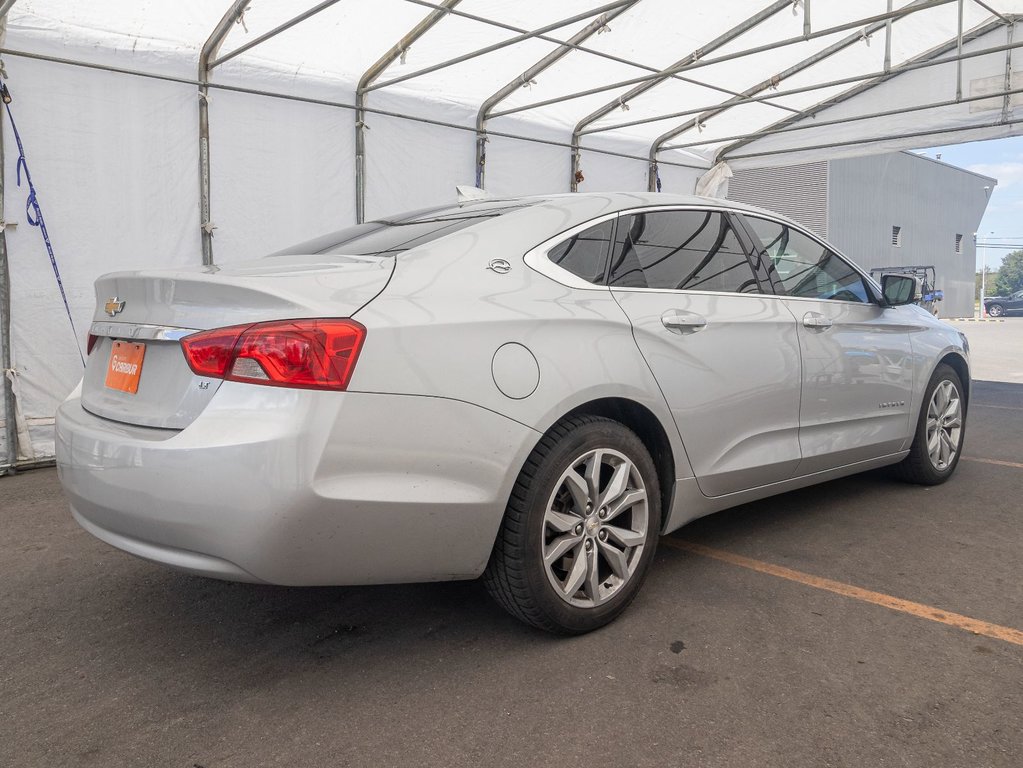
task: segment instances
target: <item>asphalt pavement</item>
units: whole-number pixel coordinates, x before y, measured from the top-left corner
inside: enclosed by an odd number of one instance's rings
[[[550,637],[519,624],[494,606],[477,583],[301,589],[225,583],[176,573],[108,548],[73,524],[52,468],[0,478],[0,766],[171,766],[183,768],[278,766],[928,766],[1023,766],[1023,644],[1013,640],[1023,629],[1023,384],[976,382],[964,455],[955,478],[940,488],[909,487],[878,471],[775,497],[697,521],[662,541],[652,573],[636,602],[618,622],[591,635],[568,639]],[[976,621],[982,630],[960,628],[947,621],[953,613]],[[697,544],[726,559],[677,548]],[[869,602],[876,593],[895,602]]]

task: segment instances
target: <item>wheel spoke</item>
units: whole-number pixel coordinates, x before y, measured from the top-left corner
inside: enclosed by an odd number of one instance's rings
[[[605,542],[599,542],[599,548],[601,553],[609,565],[614,574],[624,581],[629,575],[628,561],[626,553]]]
[[[603,451],[598,450],[593,452],[592,456],[586,466],[585,473],[585,477],[588,487],[588,498],[595,503],[600,495],[600,476],[603,458]]]
[[[569,598],[573,597],[579,590],[582,586],[587,574],[587,557],[585,552],[580,548],[577,552],[574,562],[562,587],[562,591],[565,596]]]
[[[574,529],[583,519],[577,516],[551,509],[546,512],[545,519],[546,524],[557,533],[564,534]]]
[[[614,539],[617,543],[626,548],[631,548],[643,544],[646,538],[645,533],[641,533],[630,529],[623,528],[616,526],[605,525],[603,530],[607,531],[608,537]]]
[[[939,385],[937,392],[939,396],[938,407],[938,411],[941,412],[948,406],[950,385],[946,381]]]
[[[573,534],[560,537],[552,542],[545,550],[544,557],[545,564],[549,566],[553,564],[582,542],[582,536]]]
[[[644,489],[636,489],[630,491],[623,496],[610,508],[605,521],[610,521],[625,511],[646,500],[646,493]]]
[[[588,482],[573,468],[568,471],[564,476],[563,483],[571,495],[577,510],[580,515],[585,514],[586,507],[592,498],[590,494]]]
[[[629,482],[631,470],[631,463],[624,461],[614,468],[612,475],[606,487],[597,504],[598,509],[609,505],[618,499],[626,490]]]
[[[596,550],[592,550],[583,556],[586,563],[586,575],[584,585],[584,590],[594,605],[598,605],[604,601],[600,593],[599,569],[598,564],[599,559]]]
[[[937,463],[940,446],[940,438],[939,434],[941,430],[935,427],[933,430],[929,429],[928,431],[927,442],[928,453],[932,461]]]
[[[950,441],[948,435],[942,430],[939,431],[940,439],[940,456],[939,461],[942,466],[947,466],[951,452]]]
[[[952,398],[943,413],[943,419],[947,419],[955,417],[959,415],[960,405],[958,398]]]

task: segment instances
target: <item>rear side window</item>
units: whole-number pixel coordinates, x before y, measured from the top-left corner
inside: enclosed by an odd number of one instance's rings
[[[870,297],[860,274],[835,253],[807,235],[784,224],[747,215],[746,220],[763,250],[771,261],[785,294],[793,296],[864,303],[870,303]]]
[[[589,282],[596,284],[603,284],[611,242],[614,220],[608,220],[586,229],[554,247],[548,252],[547,257],[552,263]]]
[[[659,211],[626,215],[620,218],[612,255],[610,284],[614,287],[630,287],[739,293],[760,291],[744,250],[725,215],[719,211]]]
[[[431,242],[447,235],[515,210],[519,210],[534,203],[512,202],[500,201],[471,203],[463,206],[448,206],[411,212],[389,218],[364,223],[297,245],[274,254],[274,256],[296,254],[338,254],[358,256],[387,257]]]

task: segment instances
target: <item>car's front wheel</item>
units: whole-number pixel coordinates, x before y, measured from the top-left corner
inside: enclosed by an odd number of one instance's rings
[[[648,451],[636,434],[618,422],[600,417],[584,415],[562,419],[543,437],[526,462],[516,483],[483,580],[491,594],[512,616],[541,629],[562,634],[581,634],[605,625],[622,613],[637,593],[652,560],[660,528],[661,502],[656,469]]]
[[[896,468],[903,480],[919,484],[934,485],[945,482],[954,472],[959,460],[965,436],[966,406],[962,381],[954,369],[945,364],[940,364],[934,372],[925,392],[913,442],[909,454]]]
[[[1000,317],[1004,315],[1004,308],[999,304],[992,304],[987,306],[987,310],[989,317]]]

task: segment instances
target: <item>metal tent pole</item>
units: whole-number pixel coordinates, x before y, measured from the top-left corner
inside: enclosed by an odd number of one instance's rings
[[[5,194],[4,172],[5,168],[3,115],[0,109],[0,387],[2,393],[6,455],[6,464],[0,464],[0,475],[14,473],[18,455],[16,416],[13,389],[13,383],[8,379],[7,372],[12,370],[11,339],[11,307],[10,272],[6,234],[4,198]],[[0,45],[5,44],[7,17],[7,13],[16,0],[4,0],[0,6]]]
[[[616,0],[616,1],[554,22],[532,31],[527,31],[516,36],[420,69],[367,87],[367,91],[383,88],[419,77],[487,54],[518,43],[533,39],[544,39],[547,32],[590,18],[595,15],[610,12],[633,4],[637,0]],[[563,43],[571,47],[575,44]]]
[[[365,176],[365,116],[367,112],[365,105],[366,95],[371,85],[389,65],[402,56],[407,49],[445,16],[461,0],[443,0],[440,6],[432,11],[363,74],[356,89],[355,140],[355,174],[356,220],[360,224],[364,222],[366,181]]]
[[[831,44],[771,77],[760,82],[743,92],[743,97],[753,96],[778,85],[787,78],[806,70],[867,38],[873,33],[885,27],[885,22],[893,17],[890,13],[874,21],[866,27]],[[649,191],[656,191],[656,172],[657,156],[663,145],[673,138],[702,124],[708,119],[724,112],[742,103],[742,98],[733,98],[660,135],[651,145],[649,152],[650,172],[648,182]],[[916,0],[900,10],[907,13],[934,6],[933,0]]]
[[[491,117],[499,117],[530,110],[640,83],[661,77],[665,74],[673,75],[682,71],[687,71],[770,51],[811,40],[829,36],[852,29],[862,28],[857,37],[869,34],[875,24],[892,19],[899,19],[914,13],[955,2],[957,0],[914,0],[916,1],[889,13],[879,14],[812,32],[808,38],[801,36],[788,38],[763,45],[693,62],[677,69],[662,70],[653,75],[631,78],[524,105],[494,113]]]
[[[307,19],[337,4],[341,0],[323,0],[325,1],[292,18],[269,31],[215,59],[209,65],[210,70],[224,63],[274,37]]]
[[[9,262],[5,228],[4,197],[4,155],[3,116],[0,110],[0,347],[2,354],[0,361],[0,376],[3,395],[3,412],[5,424],[6,465],[0,465],[0,474],[14,474],[18,455],[16,418],[13,385],[6,375],[12,368],[11,343],[11,302]],[[4,18],[0,24],[6,24]]]
[[[856,122],[952,106],[991,99],[1006,98],[1023,93],[1023,87],[1015,89],[995,92],[987,94],[916,105],[881,111],[850,116],[834,119],[777,127],[773,126],[756,132],[755,136],[751,138],[746,134],[718,137],[706,140],[666,145],[662,147],[661,151],[685,149],[710,145],[725,141],[736,141],[735,146],[746,143],[746,139],[753,141],[764,137]],[[717,161],[728,159],[721,151],[717,155]],[[791,151],[800,151],[798,147]]]
[[[632,1],[601,15],[574,35],[563,45],[556,48],[507,84],[483,101],[476,118],[476,129],[477,133],[475,162],[476,172],[476,187],[483,189],[485,182],[485,144],[487,140],[486,131],[487,121],[491,110],[519,88],[528,85],[536,77],[572,51],[575,47],[606,27],[609,22],[636,4],[639,0]]]
[[[611,101],[585,117],[576,124],[572,134],[572,161],[570,171],[570,189],[574,192],[578,191],[577,175],[580,170],[581,153],[580,140],[582,132],[591,124],[611,113],[615,109],[625,105],[630,101],[672,78],[671,72],[680,69],[728,43],[749,31],[781,11],[791,7],[791,0],[778,0],[713,40],[702,46],[665,69],[657,77],[638,84],[617,99]]]
[[[946,127],[929,130],[894,134],[887,134],[844,141],[803,146],[796,149],[772,150],[736,155],[732,155],[727,159],[741,159],[771,156],[781,154],[794,154],[799,152],[853,146],[886,140],[895,140],[924,137],[947,134],[955,134],[992,128],[1023,126],[1023,120],[1016,120],[1005,122],[1000,121],[953,127]]]
[[[565,46],[584,53],[648,72],[654,75],[663,75],[663,68],[648,65],[600,50],[569,42],[546,34],[542,34],[486,17],[473,14],[457,9],[450,9],[448,14],[496,28],[514,32],[561,47]],[[686,77],[677,73],[671,73],[670,78],[733,96],[738,93],[722,86]],[[406,0],[406,2],[432,8],[439,8],[438,4],[424,0]],[[795,111],[790,108],[764,99],[766,105],[788,111]],[[437,66],[447,66],[456,62],[452,60]],[[599,12],[599,8],[589,10],[591,14]],[[503,113],[491,114],[490,117],[500,117]],[[427,70],[421,70],[418,74],[424,74]],[[951,0],[942,0],[942,2],[951,2]]]
[[[808,107],[795,116],[785,119],[759,130],[740,137],[735,142],[724,147],[717,152],[717,160],[722,160],[733,151],[750,143],[765,135],[786,131],[795,123],[813,116],[826,109],[848,100],[903,73],[943,63],[959,62],[977,53],[959,54],[954,58],[939,58],[944,54],[960,46],[958,36],[894,67],[889,66],[885,71],[876,73],[866,82],[844,92]],[[996,30],[1002,23],[997,21],[989,21],[974,28],[964,35],[963,42],[970,42]],[[910,108],[899,111],[913,111],[917,108]],[[816,122],[812,125],[819,126],[825,123]],[[855,120],[864,118],[856,117],[846,119]]]
[[[209,140],[210,136],[208,106],[208,82],[210,77],[211,63],[232,27],[241,17],[250,4],[252,0],[234,0],[201,49],[198,66],[199,95],[199,168],[200,190],[200,220],[202,244],[202,264],[213,265],[211,206],[210,176],[211,172]]]

